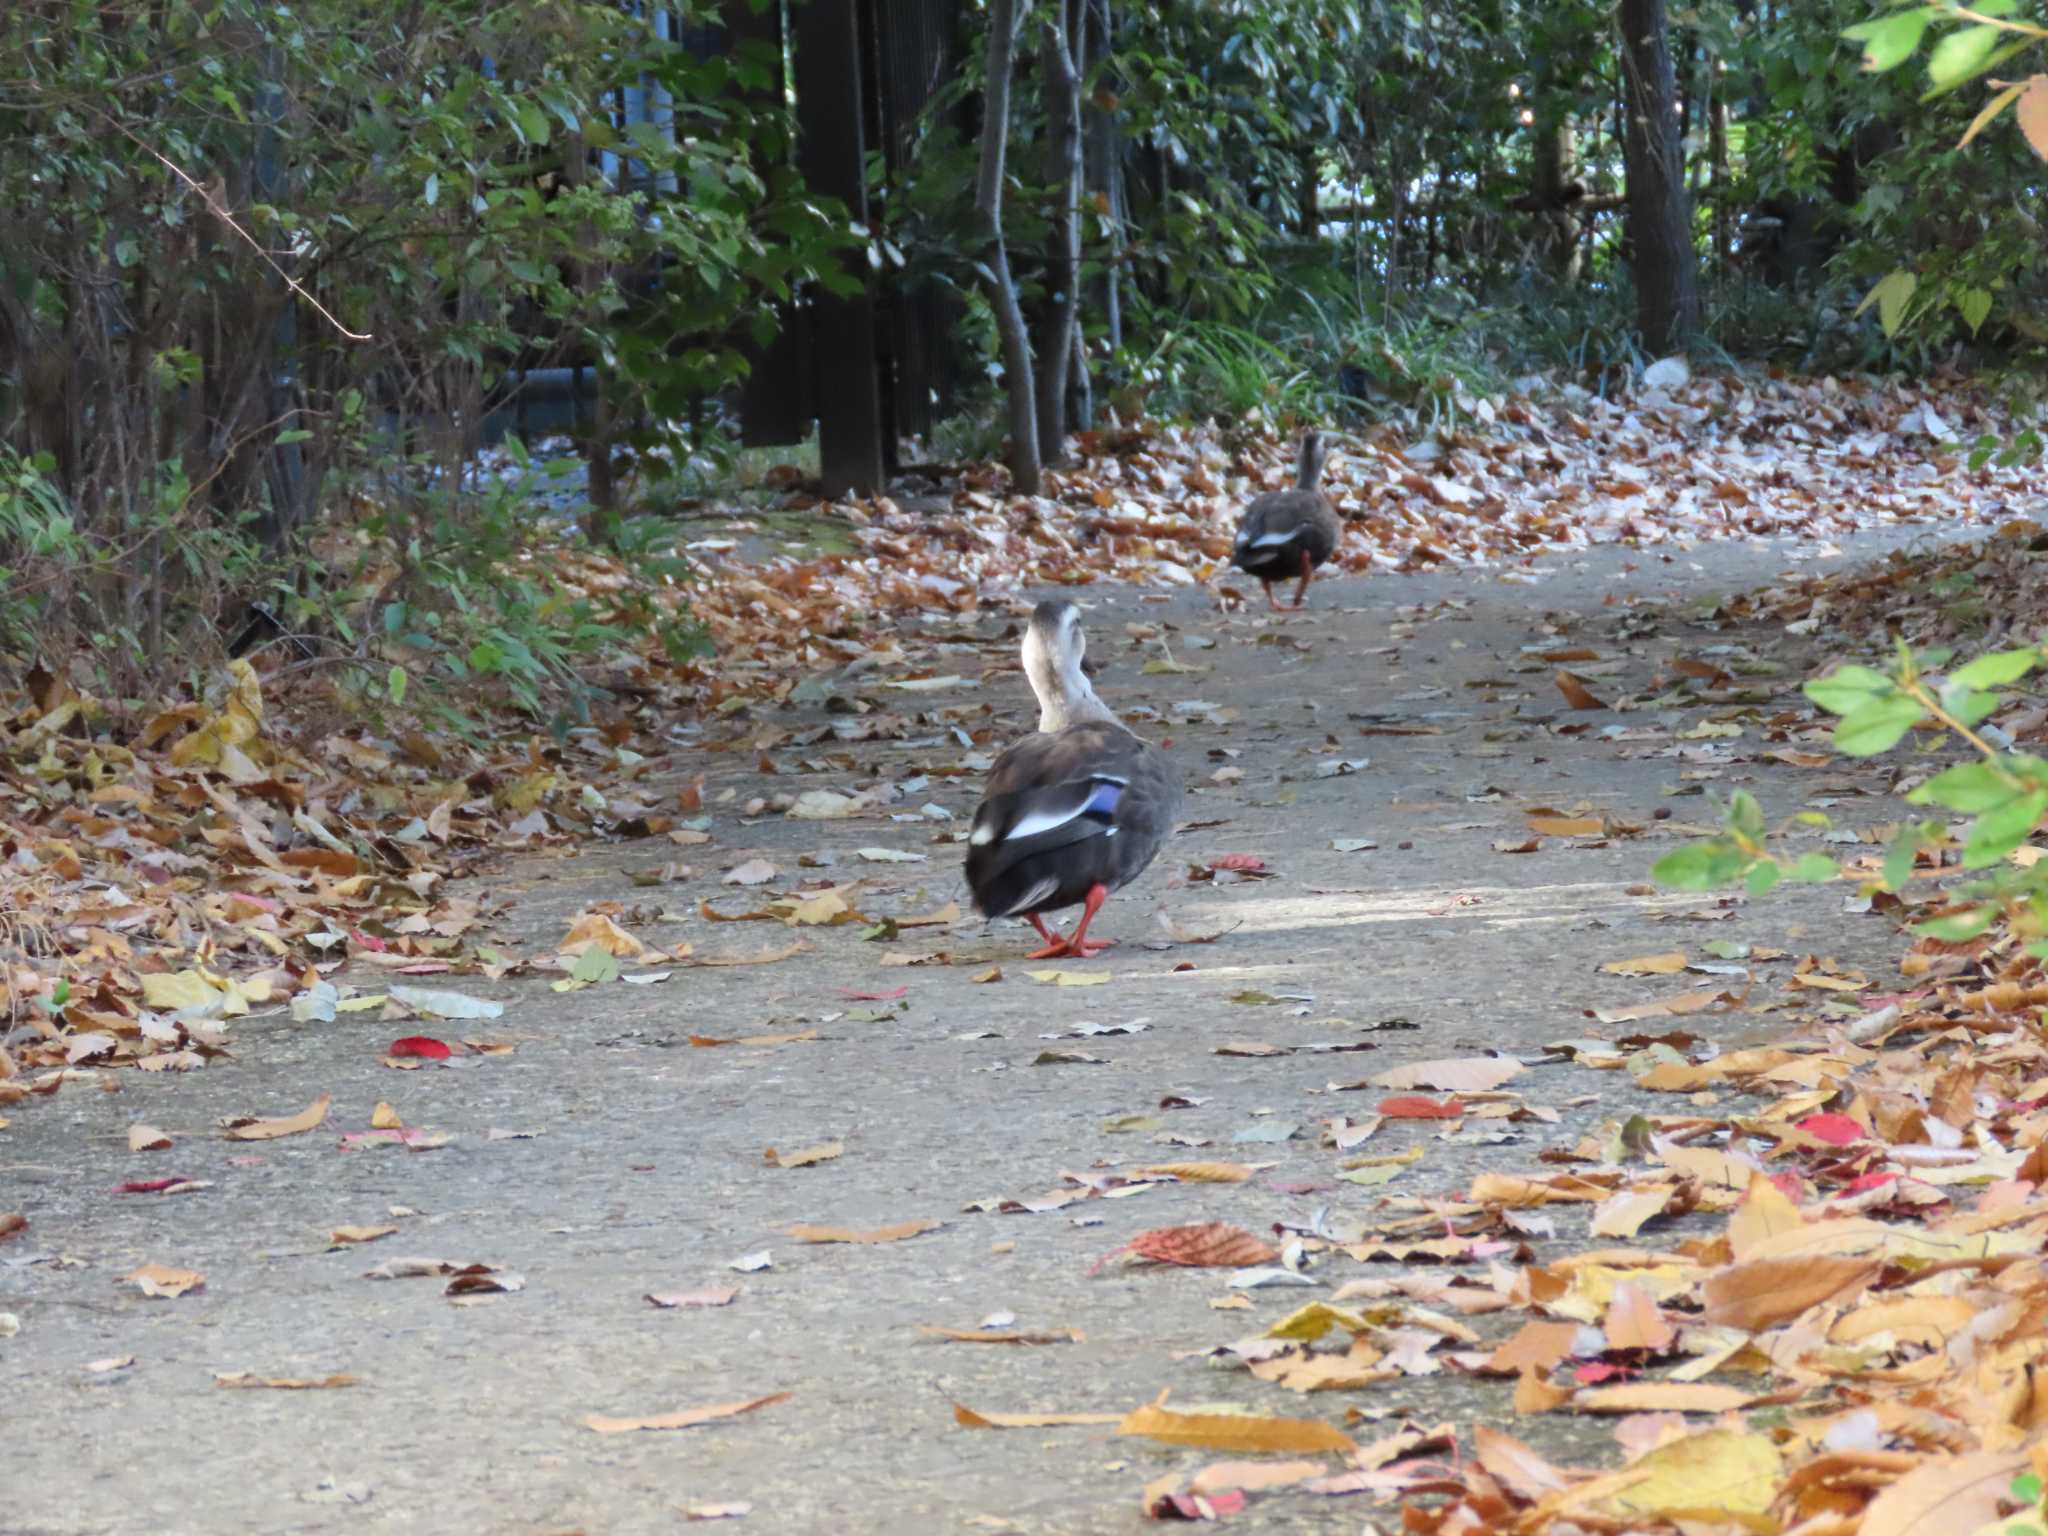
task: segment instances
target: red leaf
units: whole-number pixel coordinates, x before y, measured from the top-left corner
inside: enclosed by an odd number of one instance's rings
[[[845,988],[838,989],[838,995],[843,999],[853,1001],[892,1001],[907,997],[909,988],[905,986],[884,992],[862,991]]]
[[[355,929],[350,929],[350,936],[357,946],[370,952],[381,953],[389,952],[391,946],[382,939]]]
[[[1849,1198],[1897,1181],[1900,1175],[1895,1172],[1881,1171],[1866,1173],[1858,1177],[1838,1193],[1835,1198]]]
[[[1154,1262],[1187,1267],[1240,1267],[1270,1263],[1279,1256],[1272,1247],[1245,1230],[1222,1221],[1156,1228],[1140,1233],[1118,1251]]]
[[[1798,1172],[1788,1169],[1771,1176],[1769,1181],[1783,1194],[1796,1204],[1803,1203],[1808,1196],[1804,1180]]]
[[[1617,1379],[1627,1379],[1637,1374],[1631,1368],[1603,1361],[1592,1361],[1576,1367],[1573,1372],[1574,1379],[1582,1385],[1591,1385]]]
[[[1868,1139],[1868,1133],[1856,1120],[1839,1113],[1815,1113],[1796,1123],[1799,1130],[1833,1146],[1848,1146]]]
[[[1388,1118],[1441,1119],[1457,1118],[1465,1113],[1462,1103],[1454,1097],[1441,1102],[1423,1096],[1397,1096],[1380,1101],[1378,1113]]]
[[[452,1050],[448,1044],[434,1037],[412,1036],[396,1040],[385,1053],[391,1057],[400,1058],[415,1057],[434,1060],[445,1060],[451,1058]]]
[[[1215,857],[1210,862],[1212,868],[1241,871],[1261,871],[1267,867],[1263,858],[1255,855],[1239,853],[1227,853]]]
[[[1246,1494],[1241,1490],[1228,1490],[1204,1494],[1167,1492],[1159,1495],[1148,1504],[1145,1512],[1150,1519],[1160,1520],[1202,1521],[1241,1512],[1246,1506]]]
[[[171,1176],[142,1180],[128,1181],[114,1186],[112,1192],[117,1193],[159,1193],[174,1186],[189,1182],[187,1176]]]

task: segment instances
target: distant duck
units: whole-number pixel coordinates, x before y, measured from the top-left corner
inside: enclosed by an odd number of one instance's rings
[[[1339,543],[1343,526],[1333,506],[1318,488],[1326,457],[1326,447],[1320,434],[1311,430],[1302,437],[1295,488],[1260,494],[1245,507],[1234,542],[1231,562],[1247,574],[1262,581],[1270,606],[1277,611],[1282,607],[1273,596],[1273,582],[1299,577],[1292,608],[1300,609],[1313,571],[1331,557]]]
[[[970,834],[965,872],[977,909],[987,917],[1024,917],[1047,942],[1029,959],[1090,958],[1114,941],[1087,938],[1087,928],[1106,898],[1147,869],[1174,824],[1183,795],[1179,778],[1166,754],[1125,729],[1094,692],[1082,666],[1086,646],[1077,608],[1066,601],[1044,601],[1033,610],[1022,645],[1024,670],[1040,706],[1039,730],[1006,750],[991,770]],[[1085,909],[1070,938],[1048,928],[1041,915],[1079,904]]]

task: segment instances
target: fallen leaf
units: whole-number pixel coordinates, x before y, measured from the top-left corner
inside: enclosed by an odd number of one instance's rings
[[[1774,1500],[1784,1473],[1784,1455],[1767,1435],[1720,1428],[1663,1443],[1630,1463],[1628,1470],[1636,1480],[1603,1501],[1604,1507],[1622,1515],[1657,1516],[1675,1520],[1763,1516]]]
[[[1031,979],[1038,982],[1063,987],[1078,987],[1105,984],[1112,979],[1111,973],[1093,973],[1047,968],[1024,973]]]
[[[1119,1413],[981,1413],[956,1403],[954,1407],[955,1420],[960,1427],[972,1429],[1033,1428],[1091,1425],[1121,1424],[1126,1416]]]
[[[28,1220],[23,1214],[16,1212],[0,1212],[0,1242],[4,1242],[20,1236],[29,1226]]]
[[[685,1506],[682,1511],[685,1519],[690,1522],[701,1522],[744,1517],[752,1511],[752,1503],[745,1501],[718,1502]]]
[[[1596,697],[1579,678],[1567,670],[1560,668],[1554,673],[1554,682],[1565,698],[1570,709],[1576,711],[1604,710],[1609,706]]]
[[[1328,1469],[1322,1463],[1300,1460],[1284,1462],[1218,1462],[1202,1469],[1189,1483],[1189,1492],[1198,1494],[1233,1490],[1254,1491],[1289,1486],[1319,1475]]]
[[[1704,1321],[1755,1333],[1797,1316],[1822,1301],[1847,1301],[1865,1289],[1882,1271],[1882,1262],[1867,1257],[1814,1255],[1791,1258],[1755,1259],[1723,1267],[1709,1274],[1702,1288]]]
[[[403,1129],[403,1121],[393,1106],[380,1100],[373,1109],[370,1123],[372,1128],[384,1130]]]
[[[1687,961],[1683,950],[1608,962],[1599,967],[1602,972],[1625,976],[1664,975],[1681,973],[1685,970]]]
[[[1376,1108],[1378,1115],[1390,1119],[1454,1119],[1464,1117],[1467,1108],[1455,1097],[1441,1102],[1422,1097],[1399,1096],[1380,1101]]]
[[[779,1154],[775,1148],[768,1148],[764,1156],[764,1161],[768,1166],[789,1169],[804,1167],[838,1158],[845,1150],[842,1141],[833,1141],[816,1145],[787,1154]]]
[[[1980,1451],[1969,1454],[1934,1457],[1909,1471],[1885,1489],[1864,1509],[1857,1536],[1925,1536],[1932,1530],[1972,1533],[1998,1518],[2009,1494],[2014,1477],[2028,1469],[2029,1461],[2024,1452]]]
[[[1426,1061],[1383,1071],[1365,1080],[1373,1086],[1394,1089],[1427,1089],[1450,1093],[1491,1091],[1526,1070],[1520,1062],[1510,1058],[1479,1057]]]
[[[1241,1267],[1269,1264],[1279,1257],[1278,1252],[1252,1234],[1228,1223],[1211,1222],[1154,1228],[1141,1233],[1107,1257],[1127,1254],[1142,1260],[1181,1267]]]
[[[1205,1183],[1242,1183],[1250,1180],[1254,1171],[1249,1165],[1226,1162],[1206,1162],[1196,1161],[1145,1166],[1132,1171],[1133,1178],[1169,1177],[1182,1182]]]
[[[1150,1403],[1127,1414],[1116,1428],[1119,1435],[1140,1436],[1165,1443],[1244,1453],[1307,1453],[1356,1450],[1353,1440],[1325,1421],[1232,1414],[1179,1413]]]
[[[1646,1221],[1664,1212],[1673,1198],[1674,1189],[1668,1188],[1640,1191],[1622,1191],[1603,1200],[1595,1206],[1590,1232],[1593,1237],[1633,1238]]]
[[[915,1219],[868,1231],[799,1224],[788,1229],[789,1235],[797,1241],[810,1244],[826,1244],[839,1243],[869,1245],[893,1243],[939,1229],[944,1224],[936,1221]]]
[[[408,1036],[394,1041],[385,1051],[386,1056],[396,1059],[415,1058],[429,1060],[446,1060],[452,1057],[452,1048],[442,1040],[424,1036]]]
[[[377,1226],[346,1226],[333,1229],[330,1235],[330,1246],[335,1247],[372,1242],[396,1233],[399,1229],[391,1225]]]
[[[713,1308],[729,1305],[741,1294],[744,1287],[734,1285],[705,1288],[689,1292],[648,1293],[644,1298],[658,1309],[678,1309]]]
[[[584,1426],[600,1434],[683,1429],[739,1416],[788,1400],[792,1393],[780,1392],[751,1400],[715,1405],[641,1418],[617,1418],[592,1414],[584,1419]]]
[[[130,1125],[128,1133],[128,1143],[131,1151],[137,1152],[167,1149],[173,1145],[173,1140],[167,1133],[153,1126],[142,1124]]]
[[[260,1377],[249,1371],[214,1372],[214,1383],[218,1388],[231,1389],[315,1390],[353,1387],[359,1384],[359,1378],[352,1375],[336,1374],[320,1378],[282,1378]]]
[[[1600,817],[1586,816],[1577,817],[1531,814],[1524,818],[1529,830],[1541,836],[1574,837],[1603,835],[1607,828]]]
[[[1603,1413],[1674,1412],[1722,1413],[1737,1410],[1749,1402],[1752,1394],[1731,1387],[1709,1383],[1650,1381],[1582,1390],[1573,1397],[1573,1406],[1581,1412]]]
[[[323,1094],[298,1115],[275,1120],[245,1119],[229,1122],[227,1129],[228,1138],[243,1141],[269,1140],[303,1133],[314,1129],[324,1121],[331,1102],[331,1095]]]
[[[1038,1345],[1085,1342],[1085,1336],[1079,1329],[1060,1329],[1041,1331],[1023,1331],[1011,1329],[959,1329],[936,1325],[920,1325],[919,1331],[925,1335],[955,1342]]]
[[[146,1264],[122,1278],[127,1282],[135,1284],[144,1296],[154,1298],[175,1298],[204,1287],[204,1276],[197,1272],[152,1264]]]
[[[756,858],[744,862],[727,871],[721,878],[722,885],[753,886],[764,884],[774,879],[778,872],[775,866],[765,859]]]
[[[395,985],[389,991],[389,998],[420,1015],[451,1020],[472,1021],[498,1018],[504,1013],[504,1004],[454,991]]]

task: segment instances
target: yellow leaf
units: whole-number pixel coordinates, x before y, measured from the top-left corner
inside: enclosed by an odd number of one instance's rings
[[[386,1102],[380,1101],[374,1107],[371,1118],[372,1129],[403,1129],[403,1121],[393,1106]]]
[[[377,1226],[345,1226],[334,1229],[330,1235],[330,1246],[335,1247],[372,1242],[395,1233],[400,1229],[392,1225]]]
[[[1170,1177],[1182,1182],[1211,1183],[1241,1183],[1249,1181],[1254,1171],[1249,1165],[1226,1162],[1201,1162],[1197,1161],[1154,1165],[1133,1170],[1133,1177]]]
[[[144,1265],[123,1278],[138,1287],[144,1295],[153,1298],[176,1298],[196,1289],[203,1289],[205,1282],[204,1277],[198,1272],[176,1269],[151,1263]]]
[[[1355,1442],[1325,1421],[1231,1414],[1178,1413],[1153,1403],[1131,1411],[1119,1424],[1117,1434],[1146,1437],[1169,1444],[1251,1453],[1265,1452],[1306,1453],[1355,1450]]]
[[[1094,986],[1111,981],[1111,973],[1090,973],[1046,968],[1025,973],[1032,979],[1041,983],[1065,987]]]
[[[324,1120],[331,1102],[331,1096],[324,1094],[299,1115],[273,1120],[250,1119],[231,1124],[226,1132],[230,1139],[249,1141],[274,1139],[302,1133],[315,1128]]]
[[[196,970],[189,969],[170,973],[145,973],[140,977],[145,1005],[153,1010],[168,1011],[200,1010],[217,1005],[223,999],[222,991],[212,985]]]
[[[753,1400],[716,1405],[655,1416],[629,1419],[590,1414],[584,1421],[586,1427],[601,1434],[682,1429],[751,1412],[787,1400],[792,1394],[783,1391]]]
[[[803,1167],[839,1158],[845,1150],[842,1141],[832,1141],[783,1155],[773,1148],[767,1150],[763,1160],[770,1166],[791,1169]]]
[[[640,940],[617,926],[609,916],[592,912],[581,917],[574,922],[561,946],[565,952],[575,945],[594,946],[619,958],[637,958],[645,953],[647,946]]]
[[[1605,1500],[1605,1509],[1624,1516],[1656,1516],[1666,1520],[1689,1518],[1714,1523],[1732,1515],[1763,1515],[1774,1497],[1784,1472],[1784,1458],[1774,1443],[1764,1435],[1716,1429],[1661,1445],[1630,1464],[1630,1471],[1648,1475]]]
[[[1609,962],[1599,968],[1606,973],[1629,976],[1678,974],[1684,971],[1687,958],[1682,950]]]
[[[938,1229],[943,1224],[930,1220],[914,1219],[883,1228],[866,1231],[798,1224],[789,1229],[789,1235],[799,1242],[817,1244],[840,1243],[870,1245],[896,1242]]]
[[[1796,1205],[1762,1172],[1753,1173],[1746,1195],[1731,1215],[1728,1234],[1731,1251],[1738,1260],[1748,1258],[1757,1245],[1781,1233],[1793,1232],[1805,1225]]]
[[[1264,1336],[1268,1338],[1310,1341],[1320,1338],[1332,1328],[1342,1328],[1355,1335],[1368,1331],[1372,1326],[1361,1313],[1326,1302],[1318,1301],[1306,1304],[1268,1328]]]

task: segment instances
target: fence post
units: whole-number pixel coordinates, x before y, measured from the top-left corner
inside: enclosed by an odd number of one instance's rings
[[[794,8],[794,72],[801,172],[812,191],[841,200],[856,224],[865,227],[868,219],[864,179],[865,136],[862,91],[862,7],[854,0],[809,0]],[[877,350],[875,295],[864,252],[856,252],[846,261],[846,270],[863,284],[859,293],[844,297],[818,292],[812,301],[822,482],[826,496],[877,492],[885,482],[884,418]]]

